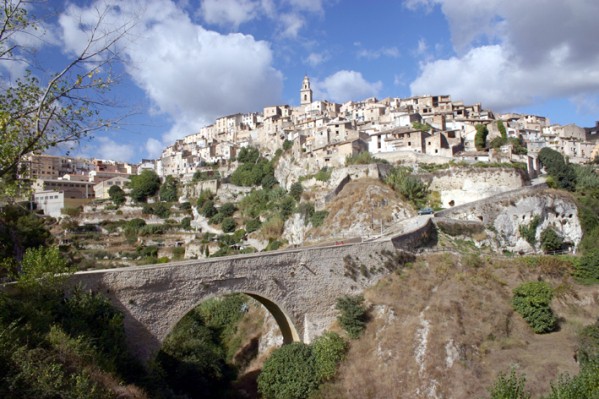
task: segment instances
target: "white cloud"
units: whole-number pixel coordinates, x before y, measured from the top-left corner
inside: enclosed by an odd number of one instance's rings
[[[367,82],[359,72],[353,71],[341,70],[321,81],[316,81],[314,85],[315,91],[318,97],[325,98],[329,100],[342,103],[351,100],[359,100],[373,96],[377,96],[382,87],[382,82]]]
[[[92,150],[94,157],[101,159],[108,159],[118,161],[132,161],[136,152],[132,145],[114,142],[116,141],[104,136],[100,136],[96,138],[96,144]]]
[[[153,138],[149,138],[146,142],[145,144],[145,148],[147,156],[150,159],[155,159],[159,158],[165,146],[162,142],[158,140]]]
[[[217,117],[236,112],[259,111],[264,105],[276,103],[280,100],[282,89],[282,74],[272,66],[273,58],[271,48],[267,42],[255,40],[252,36],[236,33],[224,35],[208,30],[196,24],[170,0],[151,0],[139,2],[122,2],[110,17],[115,21],[134,17],[138,20],[130,35],[135,41],[121,50],[125,58],[127,71],[134,81],[152,101],[156,110],[168,116],[175,124],[163,139],[167,145],[175,138],[179,138],[194,132],[207,122],[213,122]],[[77,18],[73,12],[69,17]]]
[[[304,27],[305,23],[305,19],[298,13],[287,13],[285,14],[281,14],[278,18],[279,27],[282,37],[289,38],[295,38],[299,35],[299,31]]]
[[[223,26],[232,26],[235,30],[242,24],[251,20],[257,17],[259,11],[260,3],[250,0],[204,0],[201,5],[201,12],[205,21],[208,23]]]
[[[315,67],[329,60],[330,56],[327,52],[322,52],[324,53],[310,53],[307,58],[306,61],[307,64],[313,67]]]
[[[372,50],[370,49],[360,49],[357,54],[358,58],[364,58],[372,60],[380,58],[384,56],[392,58],[398,58],[400,55],[400,50],[396,47],[383,47],[381,48]]]
[[[483,101],[483,106],[494,109],[507,109],[523,105],[528,105],[537,100],[558,97],[571,97],[579,93],[599,92],[599,42],[595,39],[597,31],[596,22],[599,18],[599,3],[585,0],[562,2],[547,0],[515,2],[496,0],[481,1],[475,0],[433,0],[440,6],[448,21],[454,48],[458,54],[454,57],[425,62],[422,66],[420,76],[411,84],[412,94],[433,93],[449,94],[465,101]],[[432,4],[424,1],[410,1],[410,3]]]

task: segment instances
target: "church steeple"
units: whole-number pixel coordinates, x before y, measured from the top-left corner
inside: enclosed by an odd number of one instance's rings
[[[305,75],[303,80],[302,87],[300,91],[300,104],[303,105],[309,104],[313,102],[312,95],[313,95],[312,91],[310,87],[310,83],[309,79],[307,75]]]

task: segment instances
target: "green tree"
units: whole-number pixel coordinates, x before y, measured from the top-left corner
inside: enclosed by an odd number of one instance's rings
[[[477,124],[476,126],[475,145],[476,149],[479,151],[485,150],[486,146],[486,141],[488,134],[488,129],[486,125],[481,124]]]
[[[300,201],[301,196],[303,192],[303,187],[301,183],[302,182],[296,182],[292,184],[290,188],[289,193],[296,201]]]
[[[339,363],[344,359],[348,348],[348,344],[344,339],[334,332],[327,332],[317,338],[312,344],[312,350],[315,360],[315,369],[317,376],[320,381],[324,381],[332,379],[336,374]]]
[[[44,219],[18,205],[6,205],[0,208],[0,260],[7,258],[15,259],[19,263],[27,249],[46,245],[50,243],[52,237],[49,231],[45,226]]]
[[[341,326],[348,334],[353,339],[357,339],[366,328],[367,316],[367,311],[364,305],[364,298],[362,295],[352,296],[347,295],[337,299],[336,308],[340,313],[337,318],[338,321]]]
[[[74,143],[96,131],[115,124],[116,120],[106,120],[101,117],[102,111],[110,105],[102,99],[102,94],[112,86],[115,81],[111,75],[112,65],[119,60],[118,42],[125,36],[131,23],[109,27],[102,24],[111,9],[107,4],[104,8],[95,8],[97,14],[79,26],[87,42],[80,51],[56,71],[35,70],[36,76],[30,71],[9,85],[4,85],[0,93],[0,182],[0,186],[9,191],[24,156],[32,152],[42,152],[63,143]],[[17,65],[35,66],[34,53],[19,45],[15,37],[25,35],[34,42],[49,43],[47,39],[51,34],[45,27],[45,22],[35,20],[29,13],[31,9],[25,1],[4,1],[0,26],[0,60]]]
[[[229,217],[233,216],[233,215],[237,209],[235,205],[236,204],[230,203],[232,202],[227,202],[222,205],[218,210],[219,213],[223,215],[223,217]]]
[[[545,282],[539,280],[534,282],[527,282],[520,285],[513,290],[512,306],[527,322],[531,327],[535,333],[547,333],[555,330],[557,326],[557,320],[550,307],[550,302],[553,295],[553,289]]]
[[[258,378],[258,388],[264,399],[302,399],[306,398],[318,387],[319,381],[316,371],[315,364],[315,359],[310,346],[297,342],[286,345],[273,352],[271,356],[267,359]]]
[[[541,242],[541,246],[545,252],[549,252],[558,251],[562,249],[563,243],[563,238],[558,235],[556,231],[553,228],[549,227],[542,231],[540,238]]]
[[[566,163],[562,155],[558,152],[552,149],[546,147],[540,150],[538,156],[540,161],[545,168],[548,174],[552,176],[558,188],[570,191],[574,191],[576,187],[576,173],[574,169],[571,165]]]
[[[235,231],[235,230],[237,226],[235,220],[231,217],[225,217],[222,222],[221,225],[223,232],[228,233]]]
[[[178,182],[173,176],[169,175],[170,176],[166,176],[165,180],[160,187],[159,192],[159,197],[161,201],[169,202],[173,202],[178,200],[177,190],[178,186]]]
[[[130,184],[131,192],[130,194],[132,199],[139,202],[146,202],[148,197],[152,197],[157,193],[160,188],[160,179],[155,171],[149,170],[143,170],[140,175],[132,176]]]
[[[497,122],[497,126],[503,140],[507,140],[507,132],[505,127],[503,121],[499,120]]]
[[[110,198],[117,207],[125,203],[126,201],[126,196],[124,191],[121,187],[117,185],[112,185],[114,186],[111,186],[108,192]]]

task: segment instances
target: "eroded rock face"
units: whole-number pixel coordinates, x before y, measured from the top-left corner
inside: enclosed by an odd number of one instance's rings
[[[505,195],[444,211],[442,216],[462,220],[479,221],[483,223],[490,233],[495,236],[495,245],[499,248],[517,252],[532,252],[539,249],[540,234],[546,229],[551,227],[561,236],[565,243],[569,243],[574,249],[578,246],[583,234],[578,217],[578,211],[575,201],[566,193],[554,190],[546,189]],[[531,223],[535,218],[538,219],[535,235],[536,242],[533,247],[522,235],[520,231],[521,226],[532,227]]]
[[[458,206],[466,203],[491,197],[504,192],[514,190],[522,187],[527,183],[528,179],[525,172],[518,169],[510,168],[489,168],[481,169],[459,168],[453,168],[447,171],[438,172],[433,175],[423,177],[430,182],[430,190],[439,192],[441,197],[442,207]]]

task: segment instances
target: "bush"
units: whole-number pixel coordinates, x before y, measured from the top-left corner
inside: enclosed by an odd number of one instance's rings
[[[315,211],[310,218],[310,222],[311,222],[313,227],[318,227],[322,225],[327,217],[329,212],[325,210],[320,210],[322,211]]]
[[[233,216],[233,215],[237,209],[235,205],[236,204],[230,203],[232,202],[227,202],[222,205],[218,210],[219,213],[223,215],[223,217],[229,217]]]
[[[324,167],[319,170],[314,177],[318,181],[326,182],[329,181],[332,173],[332,169],[330,168]]]
[[[125,193],[123,189],[119,186],[118,185],[114,185],[109,188],[108,193],[110,198],[117,207],[125,203],[126,199]]]
[[[599,282],[599,249],[595,248],[586,252],[579,258],[575,264],[575,269],[574,276],[582,280],[593,282]]]
[[[310,346],[298,342],[285,345],[273,352],[271,356],[267,359],[258,378],[258,388],[264,399],[302,399],[306,398],[317,388],[319,383],[315,365],[315,360]]]
[[[247,221],[245,225],[246,227],[246,232],[249,233],[253,232],[259,229],[261,225],[260,219],[259,218],[255,218]]]
[[[283,151],[287,151],[291,149],[293,146],[294,142],[290,140],[285,140],[282,147],[283,149]]]
[[[578,341],[578,348],[576,352],[576,356],[579,363],[584,366],[585,365],[595,361],[599,361],[599,319],[594,324],[584,327],[579,334]]]
[[[366,151],[360,153],[352,155],[348,155],[346,158],[345,163],[346,166],[355,165],[362,165],[379,163],[387,164],[388,161],[378,158],[374,157],[370,152]]]
[[[475,144],[476,150],[480,151],[484,150],[486,146],[486,141],[488,134],[488,129],[486,125],[481,124],[477,124],[476,127]]]
[[[524,318],[535,333],[547,333],[555,330],[557,326],[557,320],[549,305],[553,295],[553,290],[547,283],[540,281],[538,282],[530,282],[524,283],[515,288],[513,292],[512,304],[514,309]]]
[[[531,398],[531,394],[525,390],[525,386],[526,380],[524,375],[517,375],[514,369],[512,369],[509,376],[503,373],[499,374],[493,386],[489,389],[490,395],[489,399],[527,399]]]
[[[549,227],[543,230],[540,237],[542,249],[546,252],[558,251],[562,249],[563,240],[555,231],[555,230]]]
[[[540,217],[536,214],[531,220],[528,225],[519,225],[519,232],[522,238],[524,238],[530,245],[534,247],[536,243],[536,230],[540,222]]]
[[[188,216],[182,219],[180,223],[181,228],[185,230],[191,230],[191,222],[192,218]]]
[[[336,308],[340,313],[337,319],[341,326],[348,334],[353,339],[357,339],[365,329],[367,320],[367,311],[363,305],[364,301],[363,295],[353,296],[348,295],[337,299]]]
[[[178,181],[170,175],[166,177],[164,182],[161,186],[159,190],[159,197],[161,201],[172,202],[177,201],[178,197],[177,195]]]
[[[207,218],[211,218],[212,217],[218,213],[218,211],[216,208],[213,200],[210,199],[205,201],[199,211],[200,214]]]
[[[221,225],[223,232],[228,233],[235,231],[236,227],[237,227],[236,223],[234,219],[230,217],[225,217],[227,218],[224,218]]]
[[[337,334],[333,332],[327,332],[316,339],[312,345],[312,349],[315,360],[315,369],[317,376],[320,381],[325,381],[331,379],[336,375],[338,364],[344,359],[348,346],[347,342]]]
[[[202,209],[207,201],[215,199],[214,198],[214,194],[209,190],[202,190],[199,196],[196,204],[199,209]]]
[[[138,175],[131,177],[130,186],[131,190],[130,195],[133,200],[140,202],[146,202],[148,197],[152,197],[159,191],[160,187],[160,179],[156,173],[156,172],[149,170],[144,170]]]
[[[302,182],[296,182],[291,185],[289,192],[290,196],[293,197],[296,201],[300,201],[301,196],[303,192],[303,187],[301,183]]]

